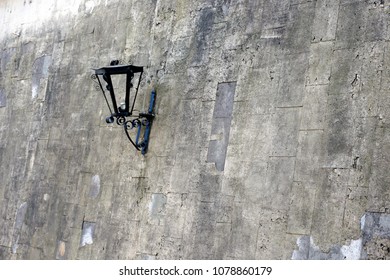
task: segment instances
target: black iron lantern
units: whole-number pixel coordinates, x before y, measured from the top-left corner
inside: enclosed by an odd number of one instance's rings
[[[146,112],[139,112],[136,114],[135,106],[139,88],[141,81],[144,67],[131,65],[121,65],[118,60],[112,60],[109,67],[108,66],[97,69],[92,69],[96,72],[92,76],[93,79],[97,81],[97,88],[102,91],[105,100],[110,112],[110,115],[106,117],[106,122],[110,124],[115,122],[119,125],[123,126],[126,134],[128,138],[135,148],[145,154],[147,151],[151,127],[154,117],[154,106],[156,94],[154,88],[151,92],[148,109]],[[120,96],[116,91],[120,91],[116,82],[114,84],[114,80],[118,82],[125,81],[125,90],[124,96]],[[130,137],[130,130],[134,128],[136,129],[135,141]],[[106,92],[110,94],[111,103],[107,97]],[[136,80],[136,88],[133,84],[133,80]]]

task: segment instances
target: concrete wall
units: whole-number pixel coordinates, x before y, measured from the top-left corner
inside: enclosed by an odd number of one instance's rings
[[[2,0],[0,6],[0,259],[324,259],[389,258],[390,244],[390,133],[390,104],[389,1],[360,0],[205,0],[199,1],[143,0],[84,1]],[[90,79],[91,69],[108,65],[113,58],[146,67],[146,75],[139,93],[148,94],[154,84],[157,91],[156,117],[151,134],[149,151],[145,157],[134,150],[120,127],[106,124],[104,120],[108,113],[104,100]]]

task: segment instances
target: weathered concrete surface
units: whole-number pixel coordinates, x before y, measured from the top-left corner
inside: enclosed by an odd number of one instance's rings
[[[212,0],[190,1],[150,0],[123,0],[23,1],[5,0],[0,2],[0,205],[0,259],[354,259],[358,258],[389,259],[390,157],[390,100],[388,96],[390,71],[389,32],[390,2],[358,0]],[[149,150],[145,157],[136,152],[128,142],[121,128],[104,123],[107,112],[104,100],[90,79],[91,69],[107,65],[114,58],[146,67],[146,77],[141,86],[141,93],[148,93],[153,83],[157,90],[156,118],[152,129]],[[138,106],[144,106],[142,94]]]

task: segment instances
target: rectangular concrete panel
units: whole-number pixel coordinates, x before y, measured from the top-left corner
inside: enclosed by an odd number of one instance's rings
[[[288,212],[289,204],[289,200],[291,189],[291,185],[293,180],[294,170],[296,159],[295,157],[269,157],[266,169],[266,185],[265,189],[260,191],[260,200],[262,204],[267,205],[272,200],[272,205],[268,206],[272,209],[281,209]],[[259,183],[257,181],[257,186]]]
[[[222,83],[218,84],[215,104],[212,122],[211,133],[211,138],[208,151],[207,158],[207,162],[214,162],[217,170],[222,172],[224,169],[226,156],[228,143],[229,142],[230,126],[232,120],[233,104],[236,86],[236,82],[230,82],[226,83]]]
[[[300,130],[313,130],[324,129],[326,125],[326,118],[328,97],[327,95],[328,85],[319,85],[317,86],[306,86],[305,91],[305,95],[301,115],[301,119]]]
[[[6,105],[6,97],[5,93],[3,89],[0,89],[0,108],[3,107],[7,106]]]
[[[311,229],[313,215],[314,205],[316,186],[312,183],[294,182],[292,187],[292,191],[290,202],[290,206],[288,218],[287,231],[294,234],[306,234],[310,233]]]
[[[369,191],[368,204],[367,208],[373,212],[382,212],[389,211],[390,207],[390,191],[389,187],[390,181],[390,174],[388,171],[388,167],[390,163],[390,136],[388,127],[378,127],[376,132],[375,147],[376,147],[373,153],[373,157],[372,172],[369,182]]]
[[[322,130],[313,130],[309,131],[300,131],[299,136],[296,162],[294,176],[294,181],[318,182],[320,179],[320,169],[324,164],[323,160],[325,152],[323,145],[323,134],[324,134]]]
[[[309,68],[308,67],[307,82],[306,80],[307,85],[322,85],[329,84],[331,77],[331,71],[334,42],[331,41],[327,42],[323,42],[311,45],[310,49]]]
[[[297,150],[299,130],[300,112],[300,107],[289,107],[285,108],[277,108],[275,115],[272,116],[272,127],[274,131],[272,131],[272,143],[271,156],[296,156]]]
[[[336,34],[337,24],[339,9],[339,0],[334,1],[324,0],[318,0],[316,4],[315,18],[313,23],[312,32],[312,39],[311,37],[312,42],[320,42],[334,40]]]

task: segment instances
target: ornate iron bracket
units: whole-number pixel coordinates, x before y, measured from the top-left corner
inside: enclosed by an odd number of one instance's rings
[[[138,116],[128,120],[124,117],[117,118],[117,122],[119,125],[123,125],[126,134],[129,140],[134,146],[138,151],[139,149],[144,156],[148,149],[149,139],[152,125],[155,114],[153,114],[156,95],[156,91],[152,90],[150,95],[149,108],[147,113],[140,113]],[[138,129],[137,130],[135,141],[131,138],[129,131],[134,128]],[[142,139],[140,138],[143,130],[143,135]]]

